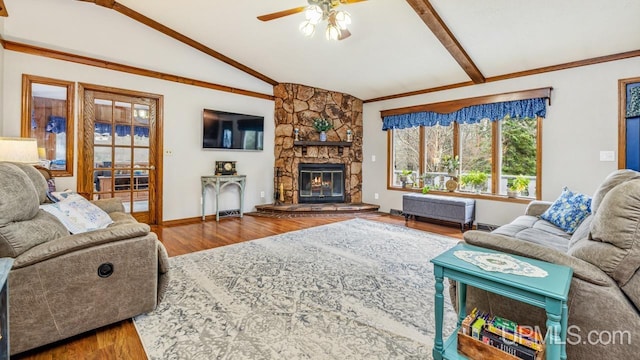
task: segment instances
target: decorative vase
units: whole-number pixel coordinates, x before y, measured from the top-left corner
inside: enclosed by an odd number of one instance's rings
[[[327,135],[325,131],[321,131],[319,135],[319,140],[322,141],[326,141],[327,139]]]

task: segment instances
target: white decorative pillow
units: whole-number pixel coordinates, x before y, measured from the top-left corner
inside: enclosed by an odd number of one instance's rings
[[[78,194],[72,194],[60,200],[59,202],[52,204],[41,205],[40,208],[53,215],[64,224],[67,229],[73,234],[81,233],[98,229],[102,229],[114,222],[107,213]]]

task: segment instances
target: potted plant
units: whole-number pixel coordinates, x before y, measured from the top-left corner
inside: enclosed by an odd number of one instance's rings
[[[319,118],[314,118],[313,121],[313,126],[320,134],[320,141],[326,141],[326,131],[330,130],[333,126],[332,123],[325,119],[321,117]]]
[[[482,189],[488,178],[488,176],[486,173],[478,171],[472,171],[468,173],[461,176],[461,181],[463,186],[470,185],[476,193],[480,193]]]
[[[510,198],[514,198],[520,195],[523,191],[527,190],[530,182],[529,178],[523,175],[519,175],[512,179],[510,184],[508,188],[507,195]]]
[[[411,178],[411,174],[414,172],[411,170],[403,169],[399,177],[402,185],[402,188],[405,188],[408,184],[412,184]]]
[[[460,164],[459,157],[457,156],[445,155],[443,156],[442,156],[440,164],[447,172],[451,177],[457,177],[458,175],[458,171]]]

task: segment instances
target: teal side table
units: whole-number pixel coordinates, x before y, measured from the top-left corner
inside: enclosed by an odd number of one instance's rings
[[[570,267],[558,265],[514,255],[509,256],[537,267],[547,272],[547,277],[532,277],[485,270],[454,255],[455,251],[473,251],[492,254],[503,254],[503,253],[462,243],[430,260],[434,264],[435,286],[435,314],[436,334],[433,355],[434,360],[451,359],[468,359],[457,352],[457,332],[466,314],[466,287],[469,285],[545,309],[547,315],[546,360],[566,359],[566,343],[568,314],[567,298],[573,272]],[[442,337],[444,300],[443,293],[443,281],[445,277],[458,282],[458,327],[452,336],[444,342]]]
[[[14,260],[11,258],[0,258],[0,360],[8,360],[10,352],[9,333],[8,288],[8,276]]]

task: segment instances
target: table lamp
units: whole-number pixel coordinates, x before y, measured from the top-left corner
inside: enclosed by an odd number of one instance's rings
[[[22,163],[35,165],[39,163],[37,140],[32,138],[4,137],[0,137],[0,161],[5,161]]]

